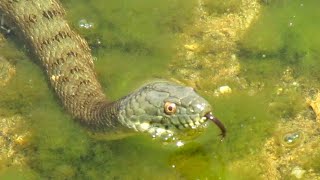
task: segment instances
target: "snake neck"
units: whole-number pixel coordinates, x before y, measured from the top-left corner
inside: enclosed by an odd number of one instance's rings
[[[59,3],[53,0],[0,0],[0,11],[4,13],[17,27],[21,32],[33,52],[38,58],[44,68],[51,85],[64,106],[74,119],[78,120],[86,126],[95,129],[105,129],[109,127],[114,127],[111,129],[117,129],[123,126],[118,120],[117,116],[119,109],[120,101],[110,103],[105,96],[95,74],[93,60],[90,49],[85,40],[70,28],[65,18],[65,12]]]
[[[111,128],[115,128],[123,126],[118,120],[118,116],[120,107],[120,105],[119,101],[111,102],[111,103],[107,101],[102,101],[104,102],[99,102],[91,106],[90,110],[89,107],[84,108],[89,112],[83,114],[87,116],[81,117],[80,122],[91,129],[98,131],[104,131],[107,129]]]

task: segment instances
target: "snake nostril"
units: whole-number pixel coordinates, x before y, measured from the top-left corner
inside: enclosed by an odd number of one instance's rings
[[[174,126],[178,129],[183,129],[183,126],[179,124],[175,124]]]

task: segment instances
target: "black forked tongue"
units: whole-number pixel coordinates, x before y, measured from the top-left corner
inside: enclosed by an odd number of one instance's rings
[[[206,114],[205,117],[210,120],[214,122],[219,128],[221,130],[221,134],[220,134],[222,137],[223,139],[226,135],[226,129],[225,127],[221,121],[215,117],[214,118],[213,114],[210,112]]]

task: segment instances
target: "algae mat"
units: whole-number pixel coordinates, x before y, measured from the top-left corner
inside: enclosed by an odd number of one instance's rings
[[[163,78],[181,82],[196,88],[198,92],[207,98],[214,107],[215,114],[225,123],[228,129],[227,138],[220,142],[217,128],[211,125],[197,138],[188,142],[181,142],[176,145],[167,145],[142,135],[116,141],[102,141],[93,139],[64,112],[50,88],[40,68],[32,59],[15,34],[10,34],[0,38],[0,85],[0,120],[1,125],[0,178],[5,179],[320,179],[320,147],[319,96],[320,25],[314,23],[320,16],[317,12],[320,3],[315,0],[301,1],[282,0],[278,1],[194,0],[161,0],[107,1],[96,0],[90,1],[61,1],[68,12],[70,22],[88,41],[92,49],[99,78],[107,94],[114,99],[121,97],[150,79]]]

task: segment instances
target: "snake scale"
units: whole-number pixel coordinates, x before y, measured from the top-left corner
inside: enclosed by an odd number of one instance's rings
[[[187,87],[164,81],[158,81],[149,83],[130,94],[114,102],[110,102],[102,91],[102,88],[96,77],[93,60],[90,49],[86,41],[78,34],[70,28],[65,18],[65,12],[60,3],[54,0],[0,0],[0,11],[17,26],[17,30],[21,33],[35,55],[40,61],[46,73],[51,85],[67,111],[79,122],[93,131],[98,130],[105,132],[115,132],[119,133],[134,132],[148,132],[154,137],[171,137],[175,134],[190,129],[196,129],[204,126],[206,120],[211,120],[216,123],[221,130],[224,137],[226,131],[222,123],[212,115],[210,104],[203,98],[196,93],[191,87]]]

